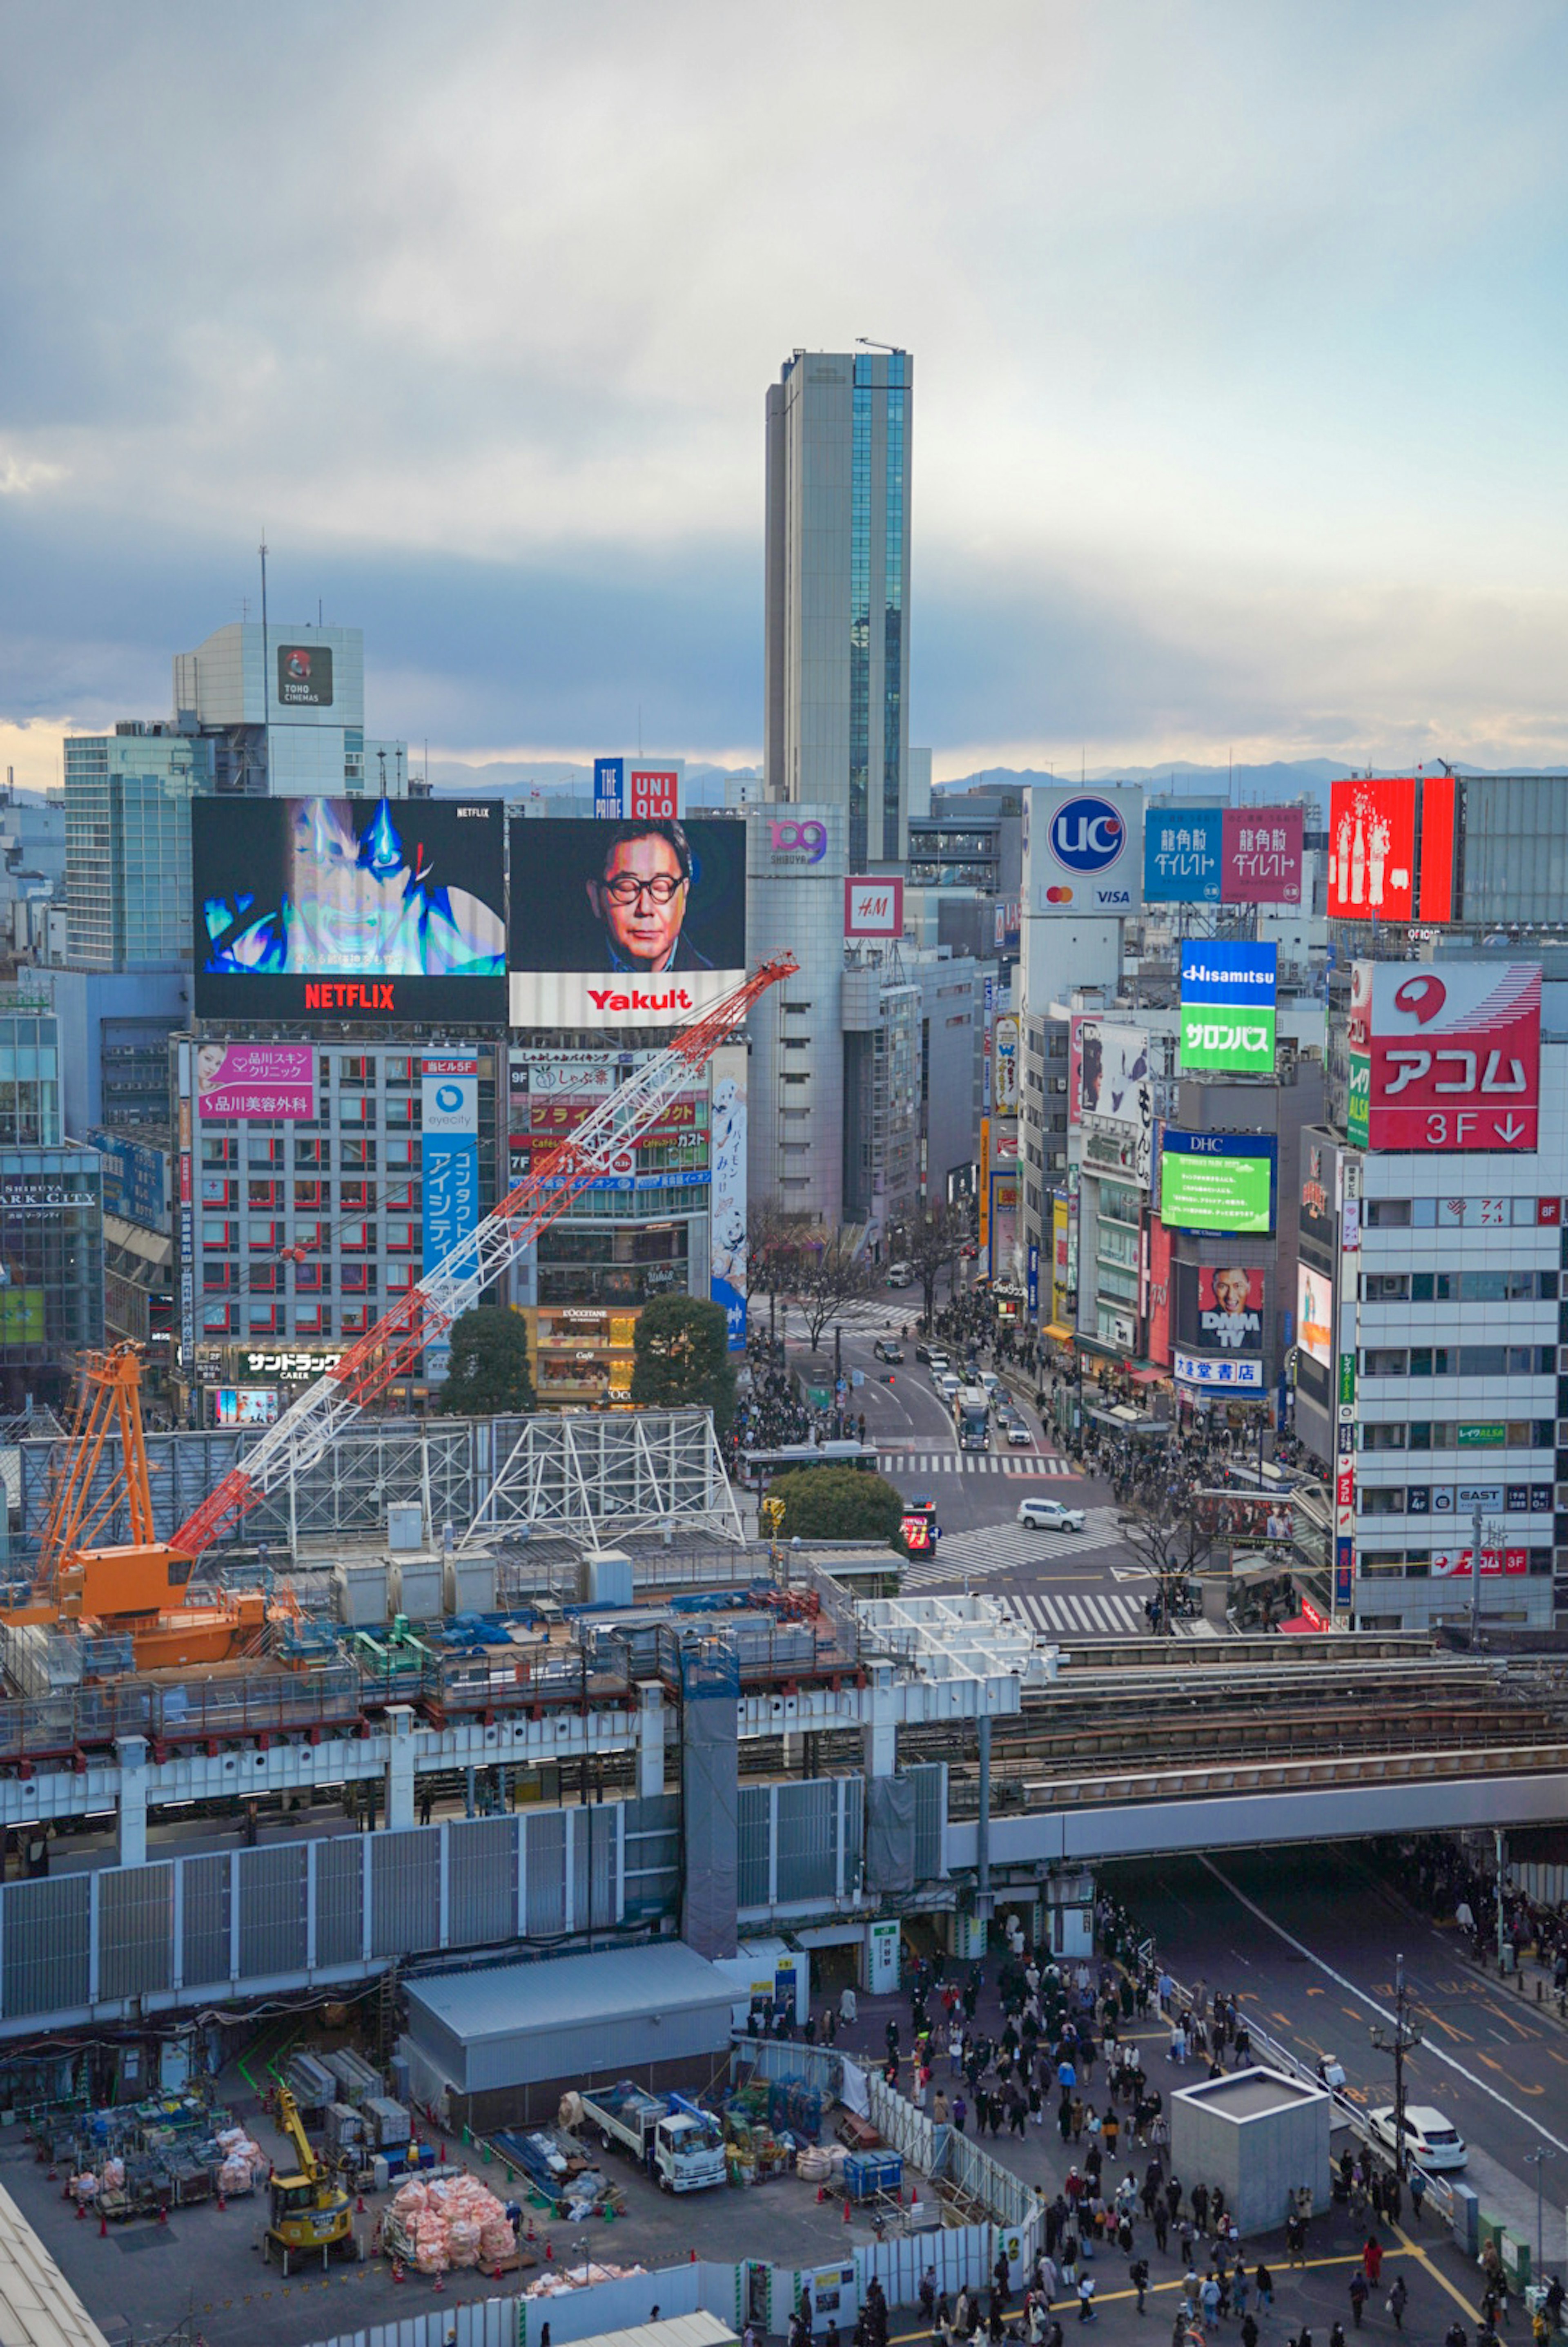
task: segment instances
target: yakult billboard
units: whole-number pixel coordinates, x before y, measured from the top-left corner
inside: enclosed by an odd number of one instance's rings
[[[581,1030],[677,1026],[722,999],[744,976],[746,944],[745,825],[735,819],[629,816],[620,822],[581,823],[568,818],[517,819],[512,825],[508,933],[510,1018],[514,1026]]]
[[[1441,963],[1424,965],[1361,962],[1355,965],[1352,982],[1352,1049],[1370,1053],[1367,1145],[1375,1150],[1436,1152],[1533,1151],[1537,1148],[1542,974],[1535,963]]]

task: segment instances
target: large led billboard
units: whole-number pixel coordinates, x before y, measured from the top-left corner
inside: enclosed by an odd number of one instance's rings
[[[240,1020],[403,1019],[501,1023],[505,1015],[504,813],[498,805],[366,798],[254,799],[201,798],[191,804],[195,1012],[199,1019]]]
[[[1413,918],[1417,782],[1410,776],[1338,779],[1331,784],[1328,876],[1328,910],[1330,917],[1408,921]]]
[[[1331,1370],[1333,1363],[1332,1286],[1329,1274],[1303,1264],[1298,1266],[1297,1333],[1299,1348],[1323,1369]]]
[[[514,1026],[573,1030],[670,1028],[711,1007],[740,983],[746,966],[746,830],[743,822],[718,817],[681,823],[667,817],[634,817],[618,823],[514,818],[511,833],[509,1016]]]
[[[1542,972],[1540,963],[1358,963],[1353,966],[1350,1035],[1352,1066],[1364,1062],[1366,1145],[1374,1150],[1424,1152],[1535,1151],[1538,1140]]]
[[[1168,1227],[1227,1233],[1268,1233],[1272,1226],[1272,1193],[1278,1146],[1272,1136],[1167,1131],[1164,1134],[1161,1153],[1160,1217]]]

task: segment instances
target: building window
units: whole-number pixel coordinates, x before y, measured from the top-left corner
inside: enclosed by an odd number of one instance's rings
[[[1410,1276],[1407,1274],[1390,1275],[1366,1275],[1364,1278],[1364,1299],[1369,1302],[1385,1302],[1409,1299],[1410,1293]]]
[[[332,1329],[331,1308],[327,1306],[300,1304],[295,1309],[295,1334],[300,1337],[331,1336]]]
[[[1402,1228],[1410,1226],[1411,1214],[1410,1200],[1369,1200],[1365,1206],[1365,1222],[1369,1228]]]
[[[1407,1443],[1407,1427],[1402,1423],[1363,1423],[1360,1428],[1361,1447],[1364,1451],[1383,1451],[1404,1450]]]
[[[1363,1375],[1369,1377],[1406,1376],[1410,1367],[1410,1356],[1405,1348],[1363,1348]],[[1417,1369],[1415,1374],[1431,1374],[1431,1357],[1429,1353],[1416,1358],[1425,1359],[1425,1368]]]
[[[1405,1510],[1405,1492],[1402,1487],[1383,1490],[1363,1488],[1359,1495],[1359,1509],[1362,1515],[1371,1517],[1402,1514]]]
[[[377,1163],[376,1153],[377,1143],[373,1141],[343,1139],[340,1143],[340,1166],[344,1173],[374,1171]]]

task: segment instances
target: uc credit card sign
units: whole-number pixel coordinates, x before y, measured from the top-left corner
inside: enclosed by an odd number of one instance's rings
[[[423,1266],[428,1272],[475,1229],[478,1220],[478,1064],[476,1055],[452,1055],[422,1061],[422,1099]]]
[[[1141,790],[1087,787],[1033,788],[1026,798],[1025,856],[1030,913],[1067,917],[1125,915],[1140,909],[1143,902],[1143,801]]]

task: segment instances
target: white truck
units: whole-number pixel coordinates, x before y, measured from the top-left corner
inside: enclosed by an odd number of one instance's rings
[[[681,2193],[720,2187],[728,2180],[722,2131],[714,2116],[677,2095],[654,2096],[626,2081],[610,2088],[580,2095],[585,2120],[598,2127],[606,2144],[616,2143],[637,2161],[666,2192]]]

